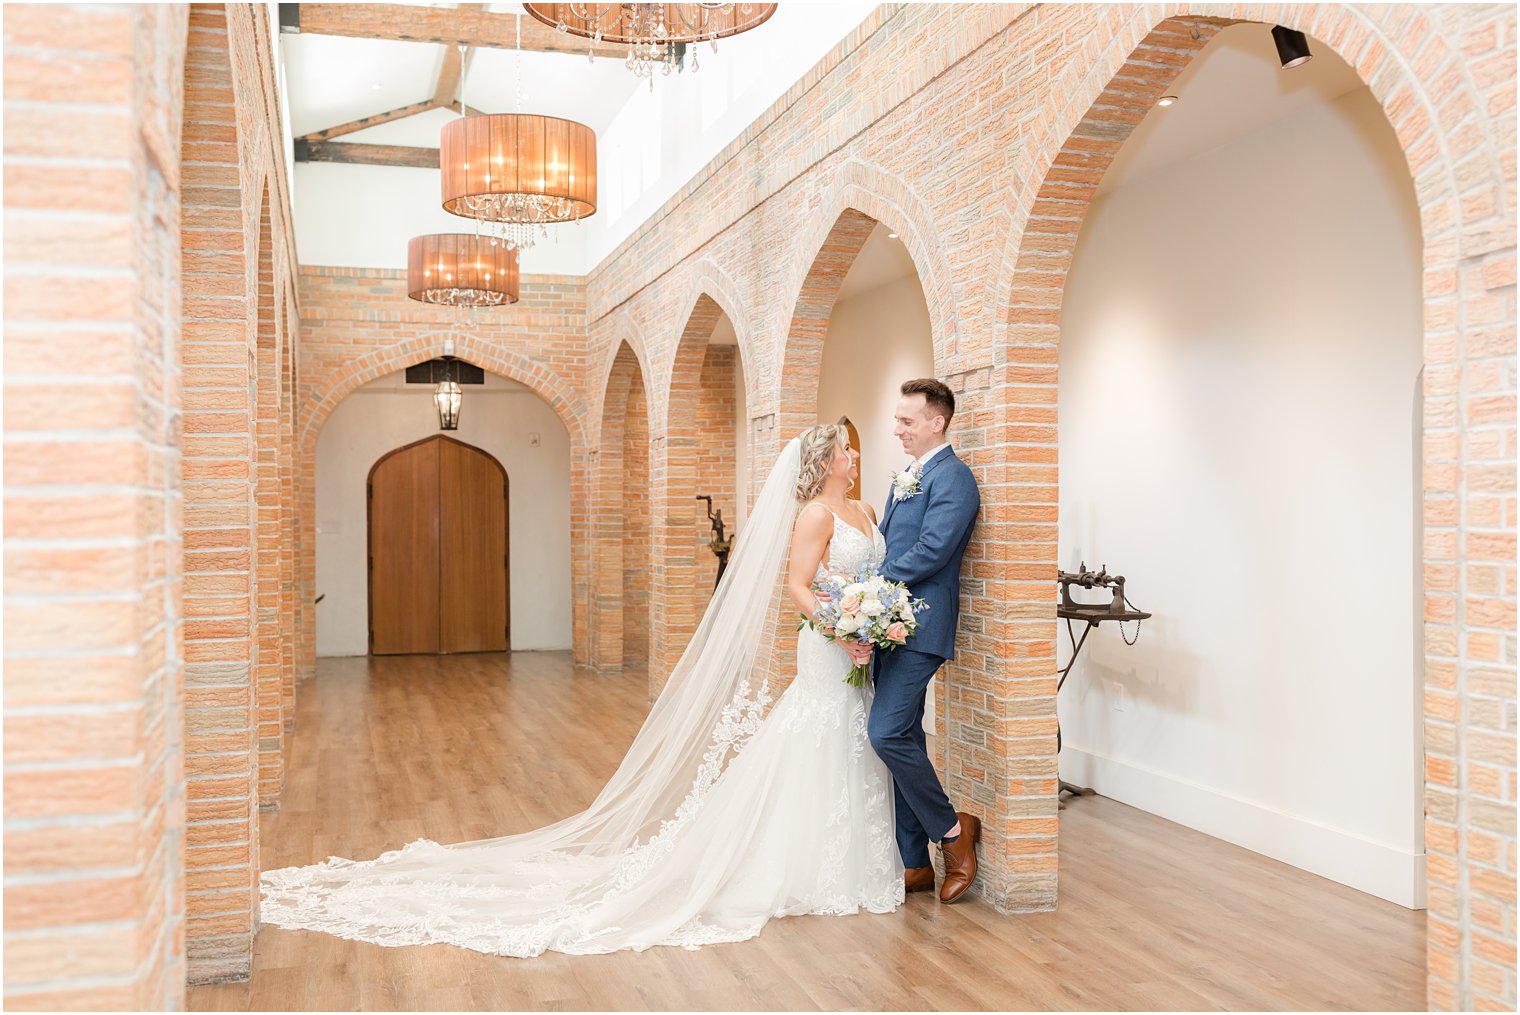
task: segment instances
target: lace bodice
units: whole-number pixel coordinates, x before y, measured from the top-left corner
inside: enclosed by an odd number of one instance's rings
[[[879,568],[884,560],[886,551],[885,541],[879,529],[873,526],[870,536],[834,513],[834,532],[830,539],[827,559],[820,564],[819,575],[829,572],[838,574],[853,575],[863,565],[869,564],[873,568]]]

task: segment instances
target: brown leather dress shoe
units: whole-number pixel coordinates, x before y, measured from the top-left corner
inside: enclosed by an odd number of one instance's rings
[[[905,869],[904,877],[905,891],[909,893],[927,891],[932,891],[935,887],[935,872],[932,866]]]
[[[963,812],[956,813],[962,831],[954,842],[941,842],[940,846],[945,866],[945,875],[940,892],[940,901],[947,903],[954,902],[969,888],[978,871],[975,846],[980,836],[981,825],[978,818]]]

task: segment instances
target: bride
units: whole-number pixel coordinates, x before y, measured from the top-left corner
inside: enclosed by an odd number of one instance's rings
[[[882,562],[886,545],[863,504],[846,500],[857,465],[843,427],[819,424],[787,444],[757,499],[728,568],[692,640],[615,774],[586,810],[541,830],[452,846],[421,839],[369,862],[331,858],[324,863],[265,872],[262,879],[264,923],[395,946],[444,942],[492,954],[527,957],[549,950],[580,955],[673,944],[689,948],[753,938],[773,916],[894,911],[904,899],[904,872],[893,834],[893,798],[889,775],[867,741],[871,691],[843,682],[852,661],[845,648],[807,627],[798,633],[796,677],[771,710],[761,656],[792,615],[774,610],[775,586],[789,557],[786,589],[798,609],[811,618],[817,606],[809,586],[823,568],[845,573]]]

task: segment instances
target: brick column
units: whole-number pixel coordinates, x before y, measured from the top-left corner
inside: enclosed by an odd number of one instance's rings
[[[258,803],[265,807],[276,805],[283,785],[284,713],[285,700],[284,659],[289,628],[282,626],[282,602],[288,547],[281,538],[285,527],[282,491],[282,415],[286,414],[281,399],[281,360],[283,355],[276,320],[269,196],[266,186],[258,220],[256,337],[257,394],[252,451],[255,506],[254,611],[256,632],[255,673]]]
[[[185,414],[182,470],[184,495],[186,792],[189,799],[186,850],[187,955],[191,980],[198,982],[247,976],[256,921],[257,809],[253,683],[257,660],[253,610],[255,590],[253,423],[256,413],[255,315],[257,290],[252,279],[226,13],[220,6],[191,6],[183,144],[184,369],[183,380]]]
[[[733,520],[735,438],[733,434],[735,347],[709,347],[709,340],[724,312],[710,296],[699,297],[677,345],[667,397],[665,434],[653,441],[651,471],[654,510],[650,559],[651,616],[650,697],[657,695],[688,645],[712,593],[717,561],[707,546],[710,530],[704,506],[695,500],[698,493],[712,496],[730,524]]]
[[[592,532],[589,665],[602,672],[617,672],[627,665],[642,666],[646,663],[648,639],[648,482],[649,442],[643,376],[635,353],[625,344],[619,350],[610,371],[603,400],[599,442],[593,462]],[[629,630],[630,622],[643,624],[643,630]],[[637,644],[642,646],[629,659],[629,649]]]
[[[178,1009],[184,999],[180,681],[182,675],[179,548],[179,86],[185,29],[184,7],[130,4],[96,9],[12,4],[5,12],[4,550],[5,554],[5,1002],[9,1009]]]

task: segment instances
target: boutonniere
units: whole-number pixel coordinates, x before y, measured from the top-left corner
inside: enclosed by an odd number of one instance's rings
[[[892,477],[894,503],[908,499],[920,493],[920,477],[911,470],[901,470],[894,473]]]

